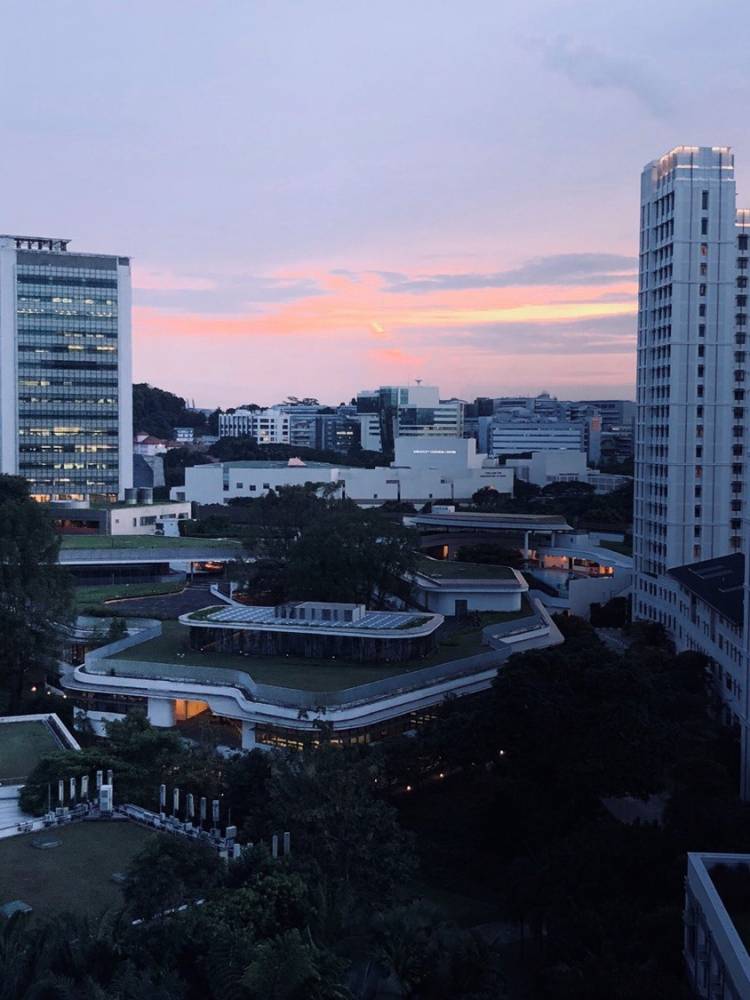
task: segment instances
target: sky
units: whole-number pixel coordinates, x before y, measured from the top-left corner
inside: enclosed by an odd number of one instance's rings
[[[443,397],[550,392],[564,398],[632,397],[635,377],[635,304],[639,174],[645,163],[678,144],[732,145],[737,158],[738,205],[750,205],[749,61],[750,3],[741,0],[409,0],[45,0],[3,0],[0,69],[0,232],[71,238],[71,250],[118,253],[132,258],[134,378],[167,388],[203,406],[276,402],[291,394],[338,403],[364,388],[422,380],[440,386]]]

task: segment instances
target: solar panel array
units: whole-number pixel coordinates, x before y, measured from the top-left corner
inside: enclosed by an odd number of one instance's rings
[[[231,606],[216,612],[204,620],[208,622],[218,622],[230,624],[252,624],[298,626],[333,629],[366,629],[373,630],[396,629],[421,617],[410,613],[398,612],[368,612],[360,619],[354,622],[314,619],[282,618],[275,615],[275,609],[271,607],[245,607]]]

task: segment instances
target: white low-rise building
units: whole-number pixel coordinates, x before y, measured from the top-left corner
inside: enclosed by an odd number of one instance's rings
[[[451,560],[444,560],[421,556],[411,580],[415,600],[429,611],[448,617],[460,617],[472,612],[490,612],[515,613],[521,611],[524,596],[530,588],[521,573],[507,566],[468,563]]]
[[[172,488],[171,499],[209,504],[224,503],[231,499],[259,497],[280,487],[313,483],[335,487],[337,495],[347,497],[365,505],[378,505],[386,501],[396,501],[424,503],[434,499],[469,499],[479,489],[489,485],[500,493],[512,494],[513,470],[498,465],[477,452],[475,442],[469,439],[432,437],[428,439],[410,438],[396,440],[395,461],[389,466],[366,469],[291,459],[287,462],[241,461],[191,467],[187,468],[185,486]]]
[[[259,445],[270,444],[290,444],[290,414],[278,407],[263,409],[252,410],[246,409],[237,409],[230,413],[219,414],[219,437],[254,437]]]
[[[607,494],[633,481],[631,477],[615,474],[603,473],[596,469],[588,469],[586,452],[564,449],[556,450],[534,451],[529,458],[508,459],[505,463],[506,467],[512,468],[517,479],[536,485],[542,488],[553,483],[562,482],[581,482],[593,486],[597,494]]]

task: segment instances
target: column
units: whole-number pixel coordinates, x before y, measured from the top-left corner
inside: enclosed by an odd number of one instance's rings
[[[175,726],[175,701],[171,699],[157,698],[152,698],[148,697],[148,720],[153,726],[158,727],[170,728]]]
[[[255,733],[256,727],[255,723],[247,721],[242,721],[242,750],[250,750],[255,749],[256,745]]]

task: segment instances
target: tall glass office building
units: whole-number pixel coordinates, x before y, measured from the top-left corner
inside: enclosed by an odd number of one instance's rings
[[[67,240],[0,235],[0,472],[22,475],[30,482],[31,493],[40,500],[86,499],[92,497],[114,499],[132,483],[132,396],[129,258],[109,255],[70,253]]]

